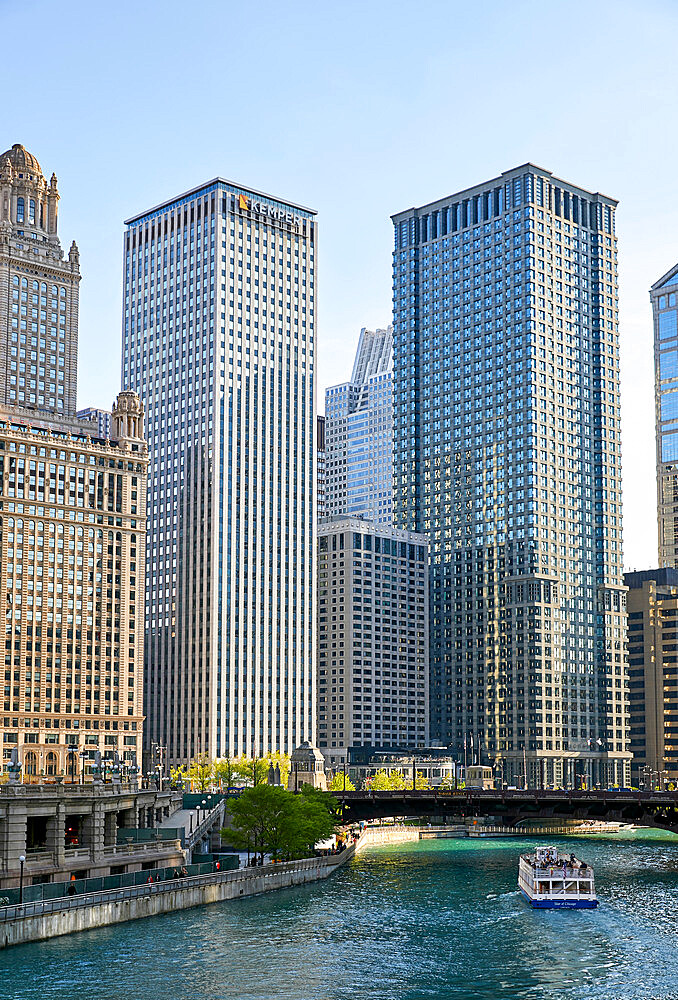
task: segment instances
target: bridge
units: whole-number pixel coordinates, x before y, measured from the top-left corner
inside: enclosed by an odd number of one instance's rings
[[[513,826],[522,821],[561,819],[610,821],[660,828],[678,833],[678,791],[628,790],[612,789],[608,790],[474,789],[443,790],[434,788],[425,790],[385,791],[339,791],[333,793],[343,807],[342,818],[348,822],[396,816],[496,816],[506,825]]]

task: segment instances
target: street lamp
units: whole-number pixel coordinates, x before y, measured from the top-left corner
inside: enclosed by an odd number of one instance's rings
[[[26,860],[25,855],[21,854],[19,858],[20,866],[20,876],[19,899],[19,904],[23,904],[23,889],[24,869],[24,865]]]
[[[205,819],[206,813],[206,806],[207,804],[205,799],[203,799],[201,805],[202,805],[203,815],[203,820]]]

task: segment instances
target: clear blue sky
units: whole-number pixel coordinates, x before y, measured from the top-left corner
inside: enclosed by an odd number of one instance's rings
[[[0,0],[3,90],[0,147],[20,141],[37,156],[46,174],[58,173],[60,193],[60,235],[66,248],[75,237],[82,255],[79,405],[109,405],[119,386],[122,219],[218,174],[318,209],[320,224],[318,337],[320,404],[325,386],[348,376],[360,326],[386,325],[390,317],[391,213],[447,194],[530,160],[577,184],[619,198],[620,288],[624,408],[625,562],[640,569],[657,563],[651,318],[647,290],[678,258],[678,54],[678,2],[636,2],[455,2],[396,0],[285,2],[115,2]]]

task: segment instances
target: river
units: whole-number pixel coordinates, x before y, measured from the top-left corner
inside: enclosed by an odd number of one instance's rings
[[[594,911],[533,911],[516,891],[518,852],[534,848],[534,840],[438,840],[368,850],[326,882],[234,902],[227,902],[0,951],[0,997],[15,1000],[303,1000],[554,1000],[672,1000],[678,997],[678,837],[653,831],[614,836],[552,841],[594,864],[600,907]]]

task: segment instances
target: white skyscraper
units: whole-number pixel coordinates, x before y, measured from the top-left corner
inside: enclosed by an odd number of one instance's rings
[[[137,389],[146,407],[150,457],[145,709],[147,738],[167,745],[170,761],[186,760],[201,751],[214,755],[287,751],[315,735],[315,579],[314,566],[315,452],[314,311],[316,224],[314,212],[217,178],[127,221],[124,243],[123,385]]]
[[[325,463],[325,516],[344,515],[362,516],[377,524],[392,524],[393,460],[393,333],[391,326],[373,331],[362,329],[350,382],[330,387],[326,390]]]

